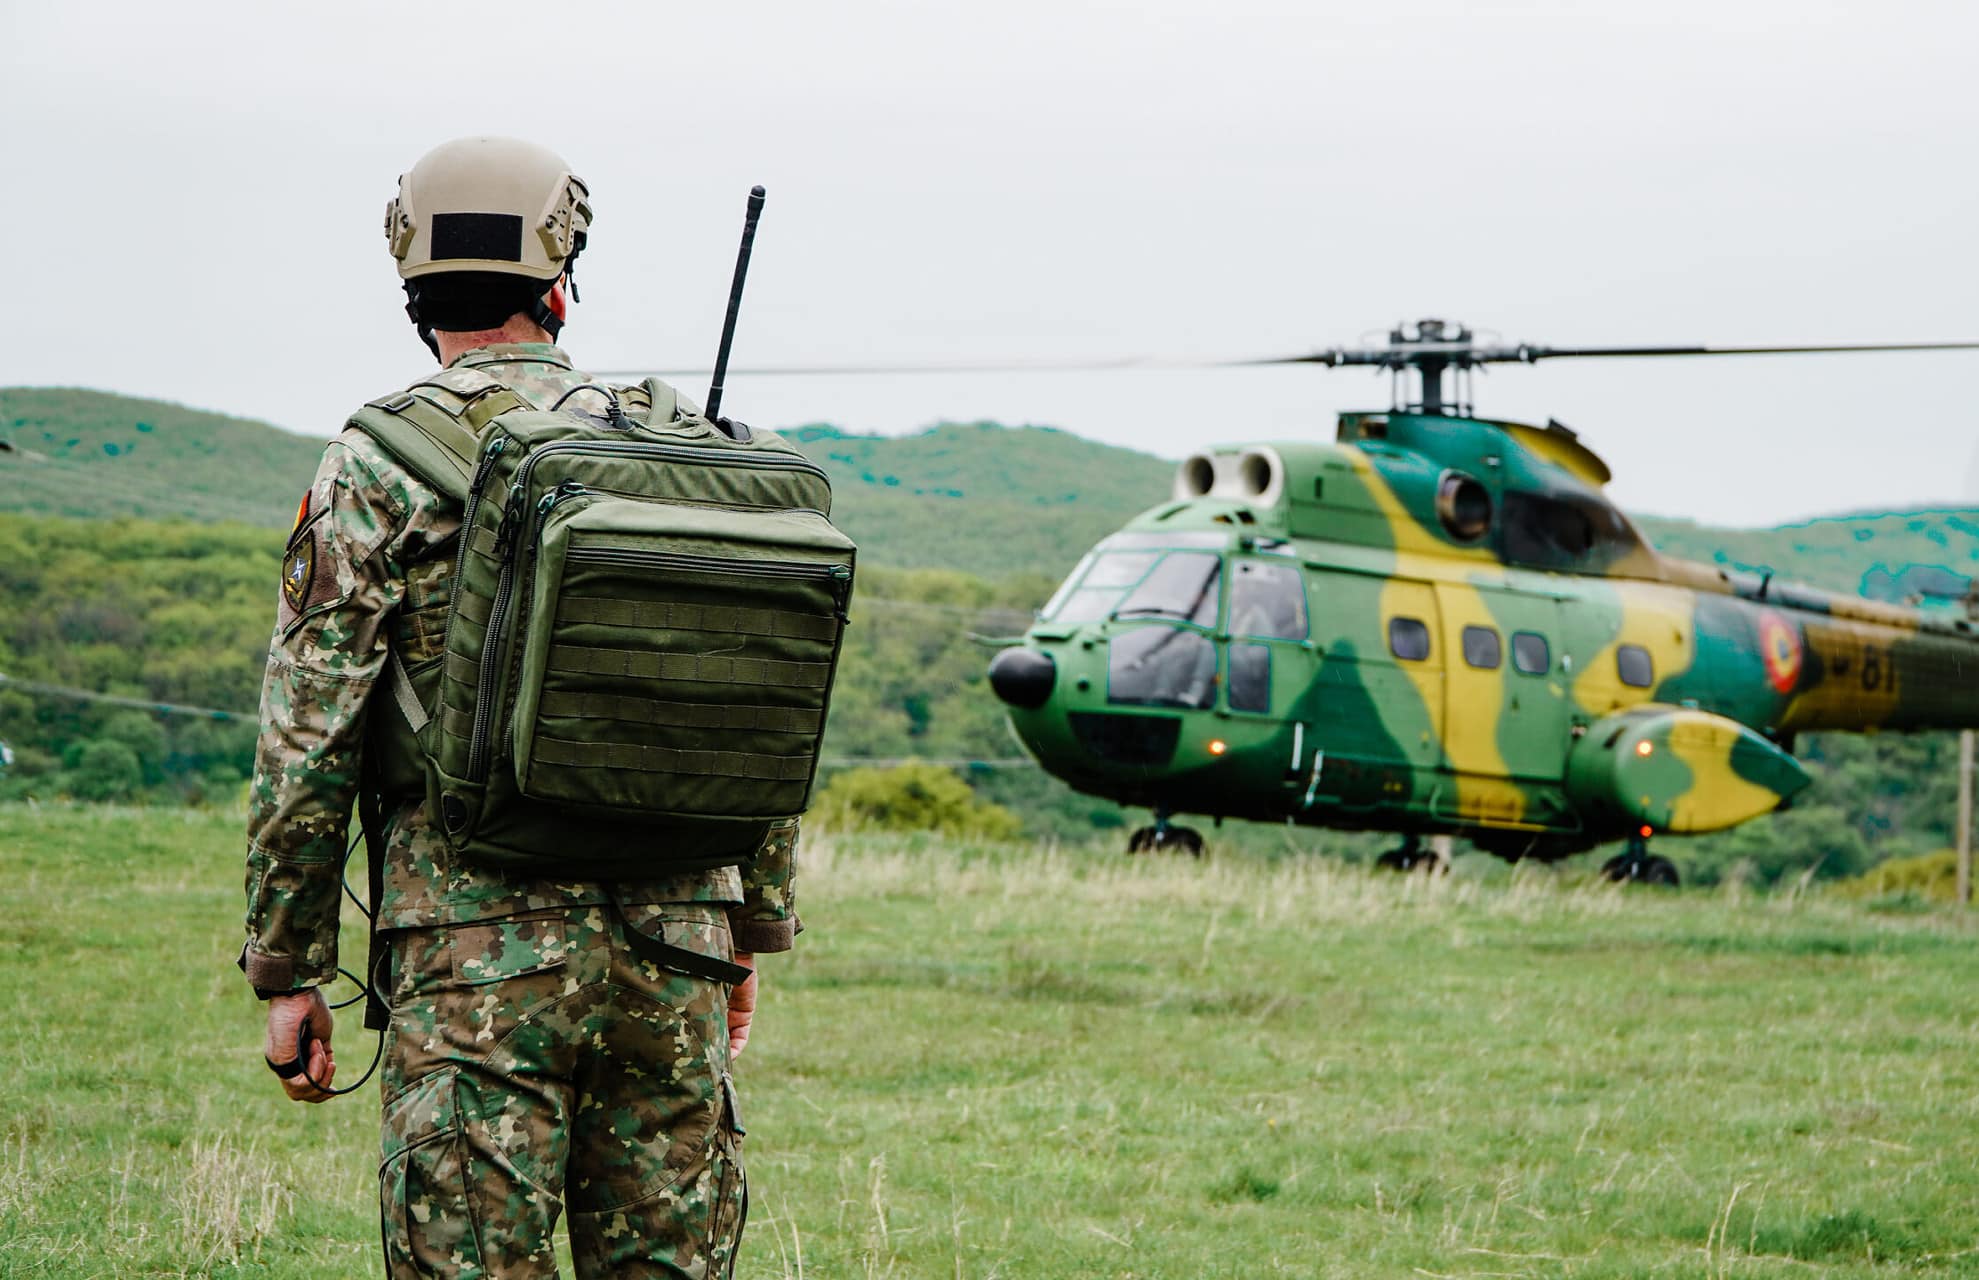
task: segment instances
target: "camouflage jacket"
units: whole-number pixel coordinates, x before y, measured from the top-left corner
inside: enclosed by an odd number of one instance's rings
[[[342,869],[360,777],[367,708],[389,694],[385,672],[393,646],[408,665],[441,653],[452,552],[461,512],[415,479],[365,434],[348,428],[327,447],[285,550],[278,616],[263,685],[248,830],[246,941],[239,963],[252,984],[264,993],[323,984],[335,978]],[[395,929],[483,920],[541,909],[619,902],[623,905],[694,901],[726,903],[737,951],[788,950],[799,927],[792,898],[796,824],[779,825],[746,870],[730,867],[639,883],[558,882],[521,878],[456,860],[418,799],[384,814],[385,852],[378,928]],[[457,412],[467,396],[497,381],[541,409],[588,380],[556,346],[506,343],[473,350],[408,390]]]

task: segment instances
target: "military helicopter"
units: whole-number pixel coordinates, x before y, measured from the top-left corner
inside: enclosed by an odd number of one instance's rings
[[[1339,348],[1257,363],[1385,368],[1396,390],[1388,410],[1342,413],[1334,441],[1214,446],[1181,462],[1171,496],[1092,548],[988,675],[1020,739],[1045,769],[1082,792],[1154,811],[1129,849],[1203,851],[1202,834],[1171,819],[1184,813],[1397,833],[1403,840],[1381,863],[1405,870],[1425,861],[1424,836],[1458,836],[1501,858],[1551,861],[1620,839],[1627,846],[1603,868],[1611,878],[1675,884],[1676,866],[1648,849],[1652,835],[1717,831],[1782,807],[1811,782],[1792,754],[1799,731],[1979,727],[1979,625],[1660,555],[1602,492],[1611,471],[1570,429],[1478,417],[1469,394],[1475,368],[1558,359],[1977,349],[1978,343],[1563,348],[1482,343],[1466,328],[1427,318],[1370,348]]]

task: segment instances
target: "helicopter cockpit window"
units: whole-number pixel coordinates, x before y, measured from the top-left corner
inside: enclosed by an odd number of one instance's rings
[[[1391,619],[1388,628],[1389,645],[1394,657],[1410,661],[1422,661],[1427,659],[1431,653],[1430,634],[1427,625],[1418,619],[1398,616]]]
[[[1299,570],[1295,565],[1263,563],[1249,560],[1238,560],[1234,563],[1230,607],[1230,630],[1233,634],[1278,639],[1303,640],[1308,634],[1303,586]]]
[[[1625,644],[1619,646],[1616,653],[1617,673],[1620,680],[1624,685],[1639,688],[1650,688],[1654,681],[1652,657],[1646,649],[1636,645]]]
[[[1175,552],[1166,555],[1113,612],[1115,618],[1165,617],[1188,621],[1204,627],[1215,626],[1218,611],[1221,559],[1215,554],[1200,552]]]
[[[1048,621],[1074,625],[1100,621],[1108,616],[1124,590],[1137,584],[1161,556],[1159,551],[1103,551],[1088,558],[1074,574],[1060,590],[1042,615]]]
[[[1185,628],[1158,625],[1134,628],[1113,637],[1108,647],[1108,699],[1116,704],[1206,709],[1214,704],[1217,665],[1215,645],[1204,633]]]
[[[1230,709],[1234,711],[1265,712],[1270,711],[1270,646],[1238,643],[1230,646],[1228,697]]]

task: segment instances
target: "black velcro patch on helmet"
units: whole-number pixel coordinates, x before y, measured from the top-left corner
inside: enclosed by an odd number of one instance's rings
[[[518,261],[522,260],[523,220],[520,215],[492,213],[440,213],[433,216],[431,255],[433,260],[456,259],[473,259]]]

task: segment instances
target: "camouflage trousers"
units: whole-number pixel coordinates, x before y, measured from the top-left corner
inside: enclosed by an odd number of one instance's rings
[[[565,1211],[579,1277],[728,1277],[747,1205],[732,1085],[727,1072],[726,987],[661,968],[628,952],[624,927],[723,960],[731,955],[725,912],[717,905],[688,905],[564,908],[472,924],[403,931],[392,940],[395,975],[383,1081],[382,1233],[388,1277],[555,1277],[553,1232]]]

